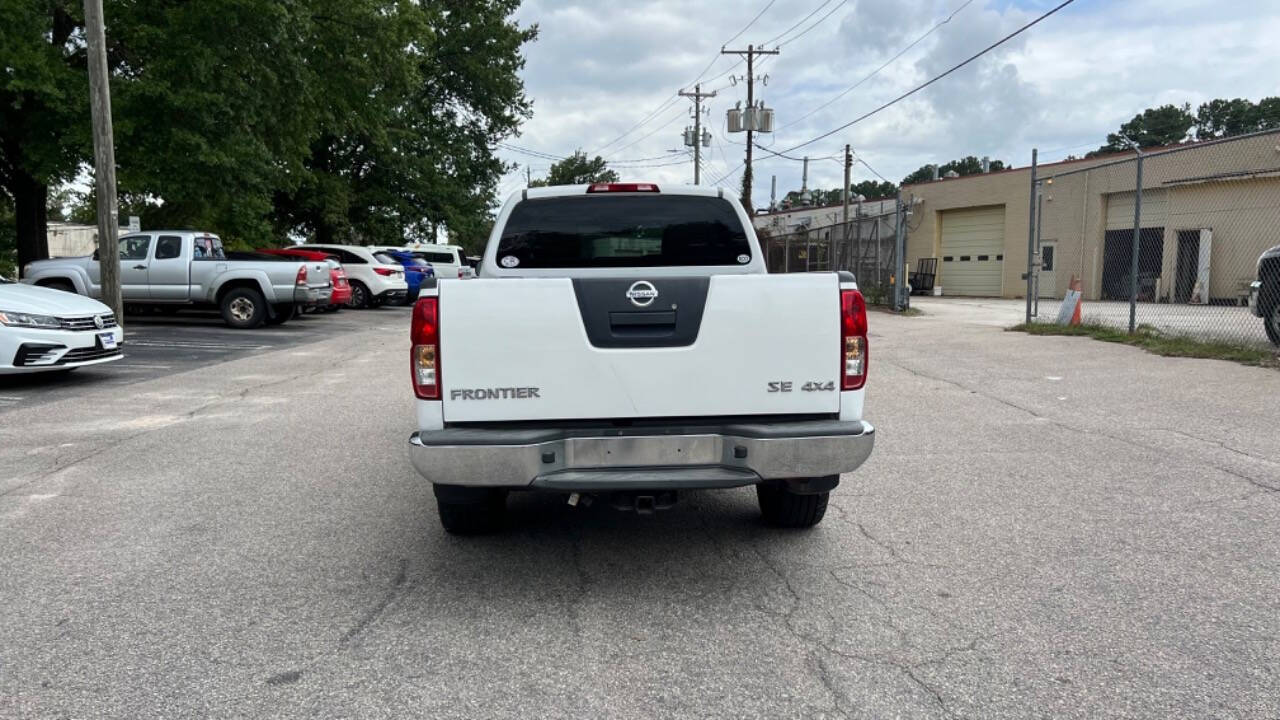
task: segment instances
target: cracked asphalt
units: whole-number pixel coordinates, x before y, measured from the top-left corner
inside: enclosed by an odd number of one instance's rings
[[[673,510],[650,517],[566,505],[556,496],[515,496],[509,533],[461,540],[439,530],[432,494],[406,460],[414,413],[406,372],[407,337],[397,321],[340,332],[127,384],[79,382],[76,392],[4,409],[0,426],[0,717],[382,717],[1277,718],[1280,706],[1280,373],[1219,362],[1162,358],[1081,338],[1034,338],[933,311],[916,319],[873,314],[868,416],[878,427],[877,448],[862,470],[842,480],[823,524],[809,532],[781,532],[761,525],[751,490],[687,493]]]

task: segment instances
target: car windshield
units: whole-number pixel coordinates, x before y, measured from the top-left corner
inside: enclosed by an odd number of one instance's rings
[[[751,261],[751,250],[744,229],[728,200],[715,197],[647,194],[610,196],[589,195],[526,200],[517,204],[505,226],[495,256],[502,268],[566,268],[741,265]]]

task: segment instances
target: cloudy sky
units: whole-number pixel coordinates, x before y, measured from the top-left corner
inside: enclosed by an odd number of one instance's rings
[[[759,142],[783,151],[839,126],[936,75],[1058,4],[1059,0],[715,0],[527,0],[515,16],[523,24],[537,23],[541,36],[528,47],[524,77],[535,115],[509,144],[545,155],[564,156],[578,149],[605,156],[624,178],[672,183],[692,181],[692,159],[684,155],[680,131],[691,122],[691,102],[674,95],[698,79],[719,95],[708,103],[712,146],[704,149],[704,180],[738,188],[746,134],[725,133],[725,111],[745,98],[745,85],[730,81],[746,71],[735,56],[719,56],[722,44],[781,46],[781,54],[758,63],[756,75],[768,75],[767,86],[757,84],[757,97],[776,110],[776,131]],[[1035,146],[1046,162],[1098,147],[1119,124],[1147,107],[1228,97],[1259,98],[1280,93],[1276,70],[1280,64],[1280,1],[1264,0],[1077,0],[1069,6],[976,62],[873,117],[790,154],[829,159],[849,143],[866,165],[855,165],[854,180],[874,178],[869,167],[895,182],[919,166],[971,154],[1026,165]],[[770,176],[777,174],[779,193],[800,188],[801,164],[756,151],[754,200],[758,206],[768,205]],[[538,177],[553,161],[502,148],[502,157],[521,166],[499,184],[500,197],[522,186],[526,166]],[[841,163],[824,159],[811,162],[810,187],[839,187]],[[915,42],[914,46],[874,75],[875,70]]]

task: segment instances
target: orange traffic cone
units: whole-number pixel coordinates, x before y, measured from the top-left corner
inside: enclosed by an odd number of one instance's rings
[[[1082,322],[1082,304],[1083,300],[1082,285],[1080,278],[1073,274],[1068,288],[1076,293],[1076,302],[1072,317],[1070,321],[1070,326],[1079,326]]]

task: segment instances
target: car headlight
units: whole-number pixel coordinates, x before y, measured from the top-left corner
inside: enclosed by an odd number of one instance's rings
[[[18,327],[52,329],[57,329],[61,327],[61,323],[59,319],[53,316],[6,311],[0,311],[0,324],[13,327]]]

